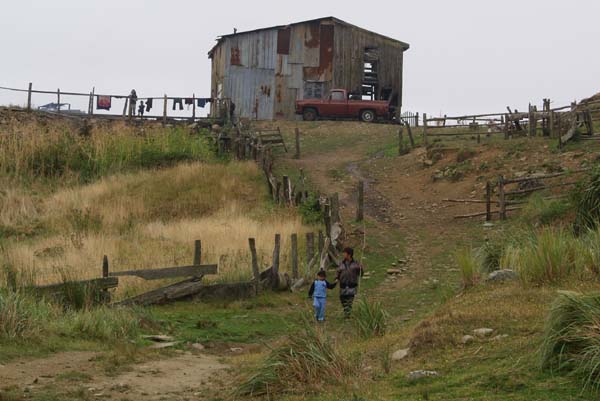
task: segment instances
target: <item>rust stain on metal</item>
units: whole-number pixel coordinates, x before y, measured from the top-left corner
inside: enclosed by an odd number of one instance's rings
[[[319,67],[303,67],[304,80],[326,81],[331,79],[333,62],[334,31],[333,25],[321,25],[320,30],[320,54]]]
[[[236,65],[241,66],[241,53],[239,47],[232,47],[231,50],[231,55],[230,64],[232,65]]]

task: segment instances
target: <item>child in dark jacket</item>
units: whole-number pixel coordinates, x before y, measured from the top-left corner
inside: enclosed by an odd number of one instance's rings
[[[310,288],[308,295],[313,298],[313,305],[315,312],[315,317],[317,321],[321,322],[325,320],[325,315],[326,295],[327,289],[334,289],[337,283],[337,278],[333,283],[329,283],[326,279],[326,273],[323,269],[317,273],[317,276]]]

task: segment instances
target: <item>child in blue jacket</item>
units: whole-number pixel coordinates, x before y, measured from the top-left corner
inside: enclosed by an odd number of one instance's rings
[[[333,283],[329,283],[326,279],[326,273],[324,270],[320,270],[317,274],[317,276],[310,288],[308,295],[313,298],[313,305],[315,312],[315,317],[317,321],[321,322],[325,320],[325,315],[326,295],[327,289],[334,289],[337,283],[337,278]]]

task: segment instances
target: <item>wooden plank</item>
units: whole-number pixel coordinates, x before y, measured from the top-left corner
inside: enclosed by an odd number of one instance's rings
[[[45,285],[31,287],[34,291],[49,292],[56,292],[61,291],[64,287],[77,285],[89,287],[99,289],[105,289],[114,288],[118,286],[119,281],[117,277],[109,277],[105,278],[100,278],[96,279],[79,281],[67,282]]]
[[[472,218],[475,217],[486,216],[487,212],[488,211],[484,212],[475,213],[471,214],[461,215],[454,216],[454,219]],[[506,213],[507,212],[520,210],[523,208],[521,207],[515,207],[511,208],[506,208],[504,212]],[[491,214],[496,214],[501,213],[501,211],[492,211]]]
[[[113,304],[115,306],[119,306],[140,305],[145,306],[159,304],[163,304],[172,301],[191,296],[200,291],[205,286],[197,276],[174,284],[144,293],[117,303]]]
[[[197,277],[209,274],[217,274],[218,270],[218,265],[214,264],[209,265],[198,265],[186,266],[172,267],[157,269],[146,269],[110,272],[110,277],[130,276],[134,276],[142,278],[146,280],[155,280],[182,277]]]
[[[411,146],[411,148],[415,149],[415,144],[412,132],[412,128],[411,128],[410,124],[406,123],[409,139]],[[418,112],[417,114],[417,120],[418,118]],[[418,127],[418,123],[416,126]]]

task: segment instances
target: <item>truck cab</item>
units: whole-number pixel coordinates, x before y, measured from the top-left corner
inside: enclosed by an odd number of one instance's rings
[[[304,120],[309,121],[313,121],[319,118],[330,119],[353,118],[357,118],[365,122],[373,122],[378,118],[382,118],[391,119],[394,113],[394,109],[388,101],[376,101],[357,99],[353,96],[349,96],[347,91],[343,89],[332,89],[324,99],[314,99],[300,100],[296,102],[296,113],[302,115]]]

